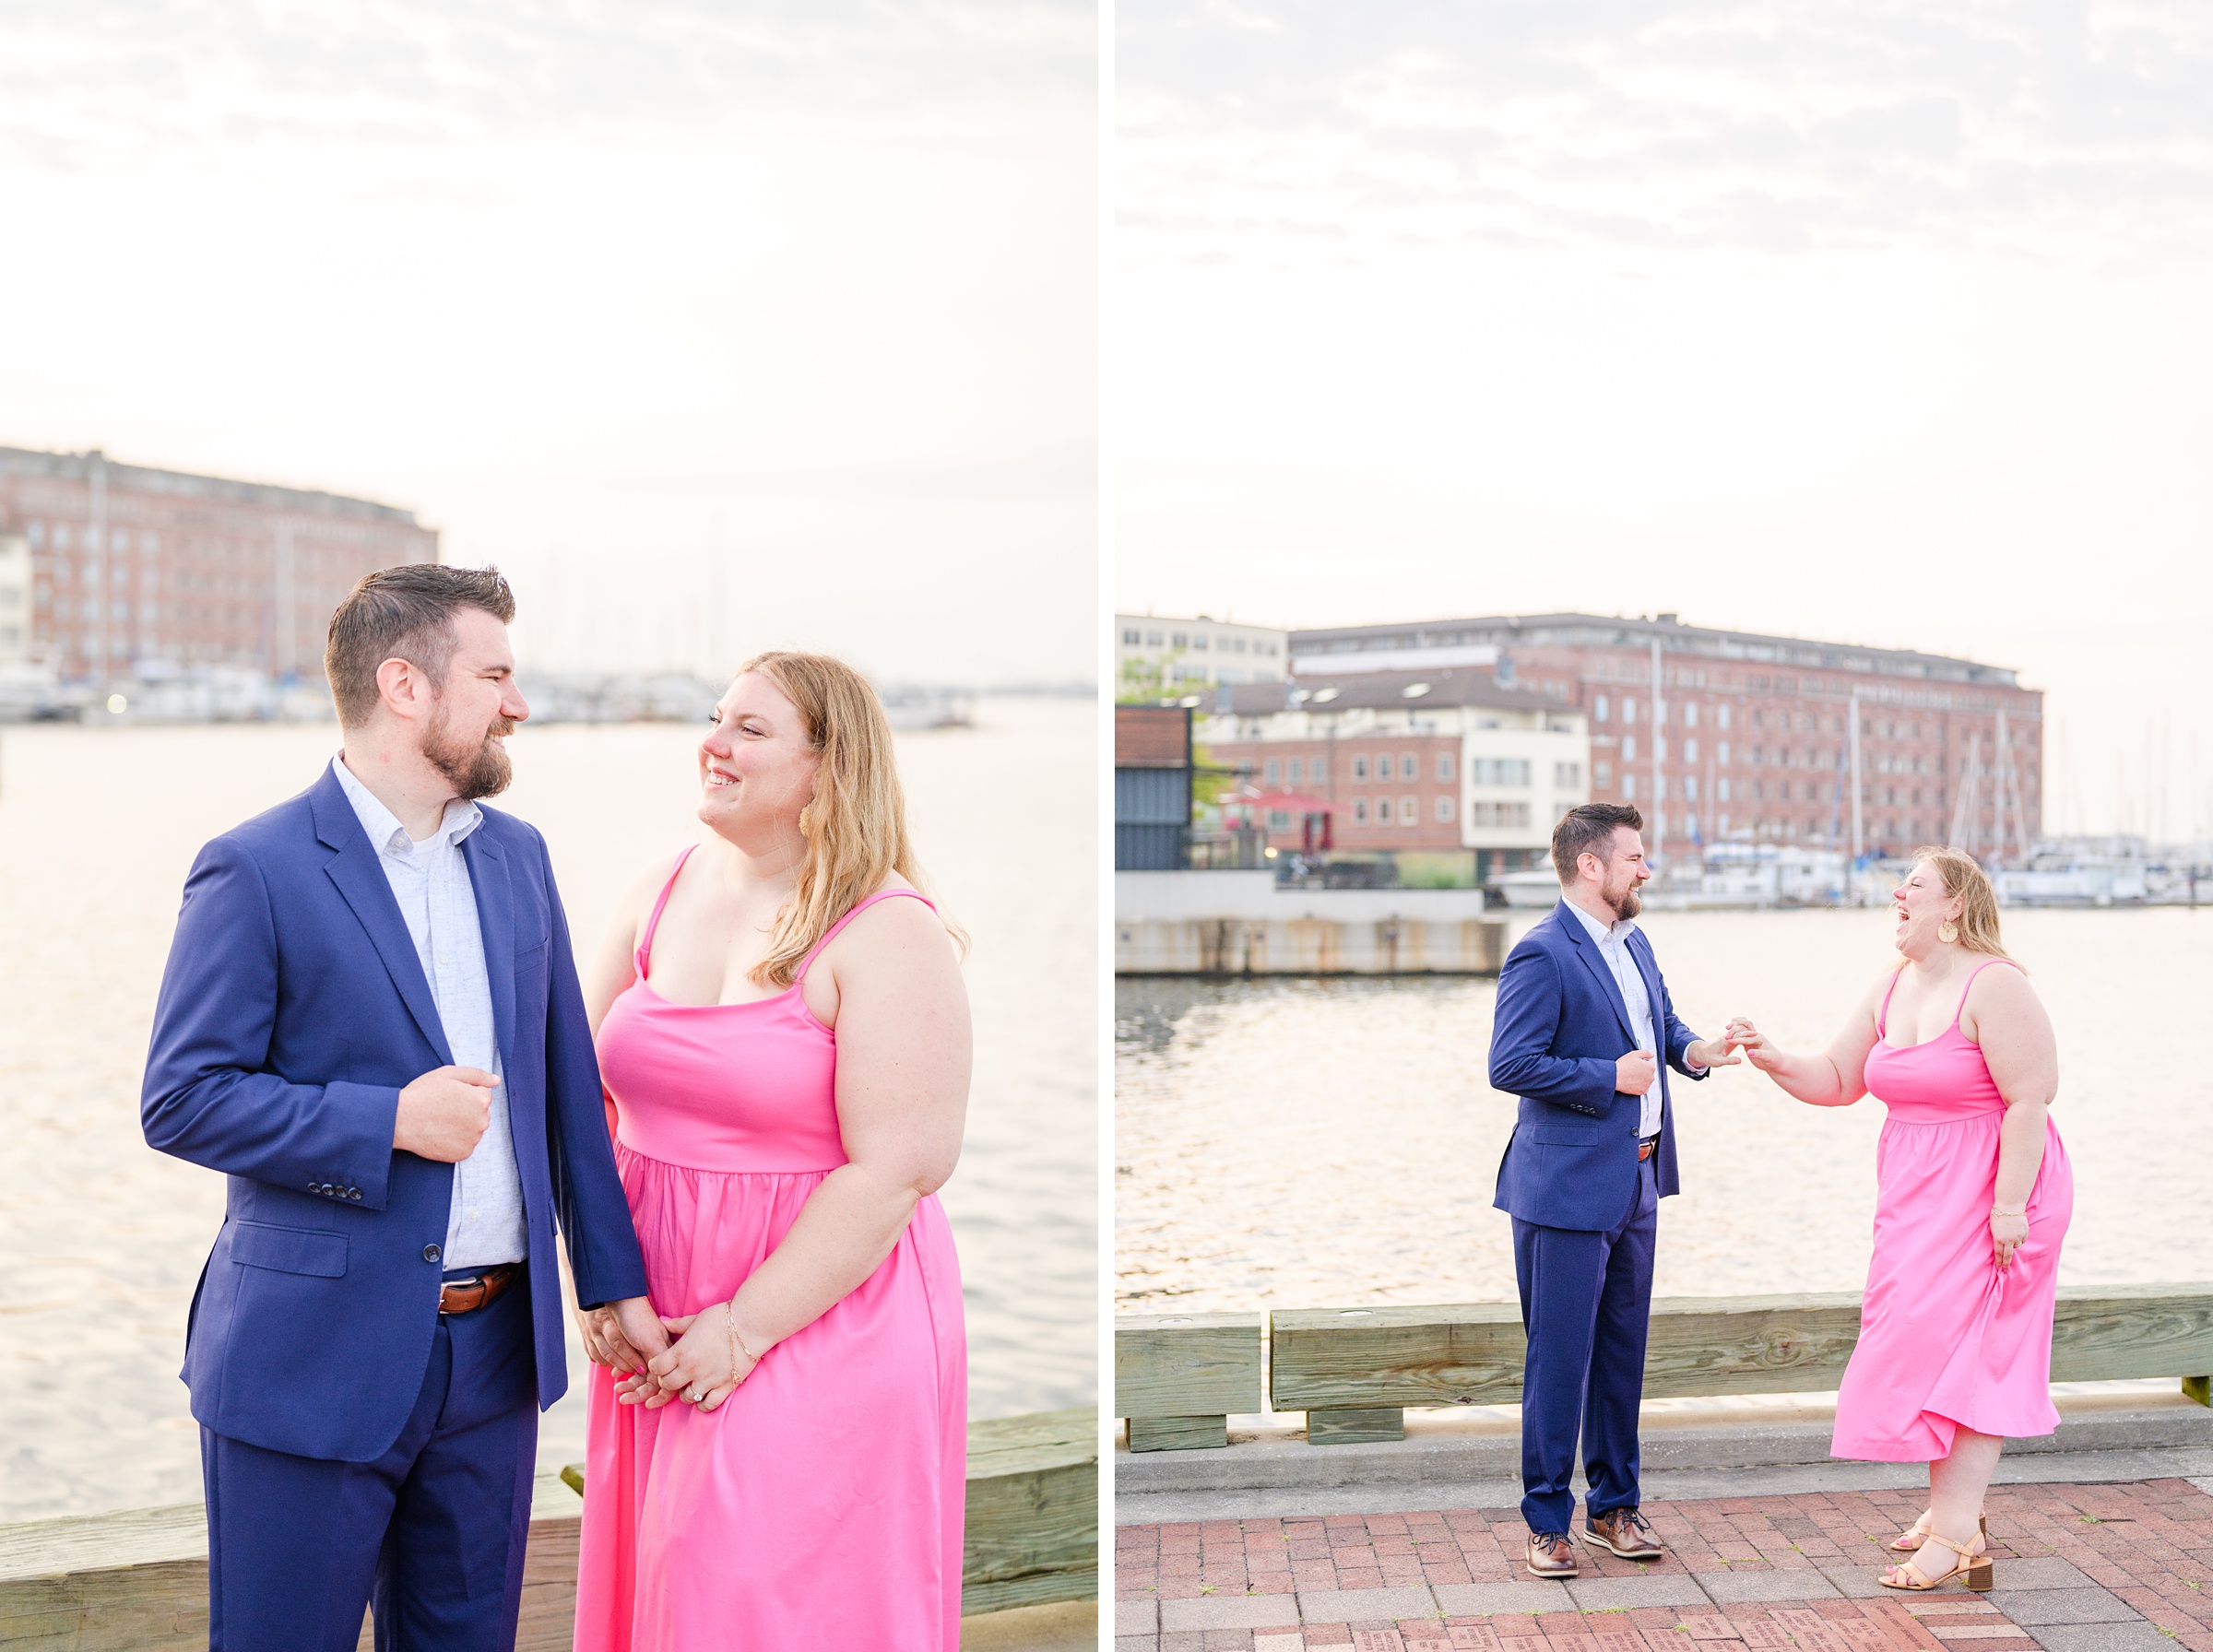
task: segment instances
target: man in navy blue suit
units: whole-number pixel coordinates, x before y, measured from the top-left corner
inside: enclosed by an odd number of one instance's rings
[[[515,600],[497,571],[420,565],[387,569],[361,581],[332,618],[326,660],[344,749],[305,793],[209,842],[192,868],[157,1008],[141,1107],[148,1144],[228,1175],[227,1212],[191,1307],[183,1376],[201,1427],[209,1541],[210,1646],[238,1652],[350,1652],[372,1600],[377,1646],[474,1652],[515,1646],[539,1412],[565,1391],[564,1314],[554,1230],[565,1242],[579,1301],[633,1368],[666,1347],[612,1156],[595,1054],[546,847],[531,826],[478,804],[508,783],[504,737],[529,714],[515,684],[507,631]]]
[[[1679,1191],[1667,1067],[1691,1080],[1740,1059],[1726,1041],[1699,1041],[1676,1017],[1649,942],[1636,926],[1640,887],[1649,878],[1638,809],[1597,802],[1570,809],[1555,830],[1551,853],[1564,898],[1513,947],[1501,971],[1488,1069],[1493,1088],[1520,1097],[1518,1122],[1500,1165],[1495,1205],[1512,1215],[1518,1284],[1527,1339],[1522,1412],[1523,1515],[1530,1528],[1525,1568],[1539,1578],[1576,1576],[1572,1478],[1580,1430],[1588,1490],[1582,1541],[1629,1559],[1658,1559],[1664,1548],[1639,1513],[1638,1424],[1651,1288],[1658,1198]]]

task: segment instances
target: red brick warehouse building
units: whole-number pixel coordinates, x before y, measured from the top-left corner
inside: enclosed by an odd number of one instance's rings
[[[127,674],[149,663],[245,667],[277,677],[319,678],[328,620],[338,600],[363,574],[396,563],[437,560],[439,537],[405,509],[337,495],[115,463],[101,453],[60,454],[0,448],[0,537],[19,537],[30,547],[32,587],[28,656],[70,681]]]
[[[2021,687],[2015,670],[1943,655],[1683,625],[1675,615],[1627,619],[1571,613],[1460,619],[1292,631],[1291,662],[1298,682],[1387,670],[1491,669],[1499,683],[1582,710],[1589,719],[1592,797],[1637,803],[1663,848],[1726,838],[1853,845],[1852,714],[1858,708],[1861,843],[1871,852],[1898,855],[1923,842],[1959,841],[1979,852],[2018,856],[2041,833],[2042,692]]]

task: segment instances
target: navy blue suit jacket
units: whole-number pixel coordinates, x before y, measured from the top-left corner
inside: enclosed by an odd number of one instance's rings
[[[150,1146],[229,1175],[227,1213],[193,1302],[183,1374],[195,1419],[216,1433],[294,1456],[360,1462],[374,1459],[394,1444],[420,1394],[435,1328],[454,1169],[393,1148],[398,1091],[419,1075],[453,1061],[418,955],[376,855],[336,777],[327,771],[308,791],[207,844],[191,870],[159,998],[142,1096],[142,1128]],[[554,1245],[557,1221],[584,1303],[645,1295],[643,1261],[611,1154],[596,1059],[567,933],[542,837],[515,817],[488,809],[463,846],[477,903],[526,1214],[537,1388],[541,1409],[565,1392],[564,1311]]]
[[[1572,1230],[1609,1231],[1619,1223],[1635,1184],[1640,1098],[1615,1092],[1615,1060],[1638,1047],[1614,974],[1578,916],[1564,900],[1514,945],[1500,973],[1489,1062],[1491,1087],[1520,1097],[1518,1121],[1500,1164],[1494,1205],[1527,1222]],[[1661,1043],[1662,1136],[1655,1166],[1658,1192],[1664,1197],[1679,1191],[1667,1068],[1697,1080],[1684,1055],[1697,1036],[1677,1019],[1648,940],[1639,929],[1627,942],[1649,996],[1652,1026]]]

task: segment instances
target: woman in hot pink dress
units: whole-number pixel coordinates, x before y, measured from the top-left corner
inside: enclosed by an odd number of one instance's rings
[[[1980,1590],[1994,1583],[1980,1511],[2006,1437],[2050,1434],[2059,1424],[2049,1389],[2057,1261],[2073,1207],[2072,1171],[2048,1109],[2056,1089],[2056,1048],[2051,1025],[2025,974],[2002,950],[1995,895],[1982,867],[1959,850],[1923,849],[1894,895],[1900,965],[1877,980],[1825,1055],[1801,1057],[1780,1051],[1747,1021],[1733,1022],[1727,1034],[1789,1094],[1815,1105],[1844,1106],[1871,1092],[1889,1109],[1877,1150],[1877,1203],[1860,1338],[1840,1385],[1832,1454],[1844,1458],[1929,1462],[1931,1504],[1919,1521],[1891,1546],[1913,1556],[1879,1577],[1890,1588],[1923,1590],[1957,1575]]]
[[[960,1150],[971,1037],[953,935],[917,891],[887,720],[867,682],[836,660],[775,653],[750,661],[725,694],[698,754],[708,842],[661,860],[633,884],[586,982],[622,1177],[645,1259],[651,1300],[672,1342],[634,1348],[603,1309],[578,1311],[592,1371],[575,1642],[579,1652],[699,1652],[710,1648],[849,1648],[856,1652],[956,1652],[964,1506],[966,1353],[957,1259],[936,1193]]]

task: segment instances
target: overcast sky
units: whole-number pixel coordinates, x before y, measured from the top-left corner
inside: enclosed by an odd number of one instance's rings
[[[1921,648],[2012,665],[2048,694],[2049,827],[2213,828],[2213,722],[2204,665],[2213,568],[2213,11],[2196,5],[1686,4],[1121,0],[1109,391],[1118,603],[1296,625],[1556,608],[1681,613],[1685,620]]]
[[[412,507],[444,533],[448,560],[502,563],[516,580],[527,659],[606,665],[713,660],[771,645],[827,647],[890,678],[984,682],[1095,677],[1096,14],[1079,0],[578,0],[283,4],[278,0],[0,0],[0,444],[104,449],[115,459],[332,489]],[[721,624],[709,615],[715,545],[728,556]]]

